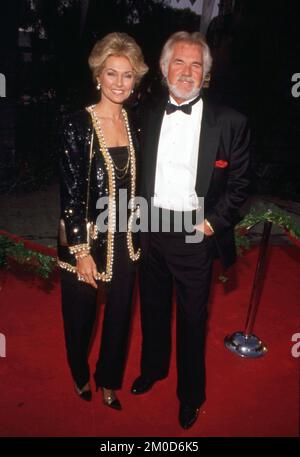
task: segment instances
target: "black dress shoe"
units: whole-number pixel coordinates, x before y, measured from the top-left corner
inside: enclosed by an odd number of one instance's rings
[[[190,406],[183,403],[180,404],[179,415],[179,422],[182,428],[187,429],[191,427],[195,422],[197,419],[199,411],[199,408],[195,408]]]
[[[91,401],[92,399],[92,392],[88,383],[83,389],[79,389],[75,384],[75,389],[78,395],[82,400],[87,401]]]
[[[92,394],[91,390],[87,390],[89,391],[85,391],[80,394],[79,393],[80,398],[86,401],[91,401],[92,399]]]
[[[155,381],[143,376],[139,376],[133,383],[131,389],[131,393],[136,395],[145,393],[151,389],[155,382]]]
[[[119,400],[115,394],[113,390],[111,390],[110,394],[107,394],[103,388],[101,388],[103,397],[103,403],[104,405],[114,409],[117,410],[122,410],[122,408],[121,404]]]

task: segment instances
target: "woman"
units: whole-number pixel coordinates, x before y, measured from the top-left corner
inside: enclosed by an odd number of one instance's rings
[[[132,294],[135,276],[135,263],[139,256],[139,250],[135,249],[130,228],[134,215],[134,200],[136,184],[136,141],[123,104],[130,96],[135,86],[147,71],[140,48],[131,37],[123,33],[111,33],[96,43],[89,58],[89,64],[97,89],[101,91],[101,98],[97,104],[68,116],[65,120],[62,132],[62,145],[60,157],[61,215],[58,248],[58,261],[61,271],[62,308],[68,361],[78,395],[84,400],[91,401],[92,395],[89,380],[88,351],[96,315],[97,288],[105,282],[107,294],[100,352],[94,376],[97,390],[102,389],[104,404],[116,409],[122,409],[114,390],[121,388],[130,322]],[[125,214],[120,211],[125,202]],[[127,211],[128,200],[133,203]],[[121,189],[123,197],[121,202],[119,195]]]

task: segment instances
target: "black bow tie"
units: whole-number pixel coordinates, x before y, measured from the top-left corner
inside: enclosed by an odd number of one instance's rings
[[[186,114],[190,115],[192,111],[192,106],[191,106],[188,104],[179,105],[175,105],[169,102],[166,107],[166,114],[168,115],[173,113],[176,111],[181,111],[185,113]]]
[[[192,113],[192,106],[200,100],[201,96],[202,95],[198,95],[194,100],[187,104],[177,105],[172,104],[169,100],[166,107],[166,114],[168,115],[174,113],[174,112],[179,110],[189,115]]]

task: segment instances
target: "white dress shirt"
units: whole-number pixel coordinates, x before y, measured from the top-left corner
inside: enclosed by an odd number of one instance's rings
[[[192,106],[192,112],[189,116],[183,112],[178,110],[171,114],[164,114],[160,135],[158,149],[155,179],[154,200],[154,206],[166,209],[178,211],[191,211],[198,208],[197,195],[195,189],[198,162],[199,144],[203,106],[203,102],[201,98],[199,101]],[[170,97],[171,103],[178,105],[175,100]]]

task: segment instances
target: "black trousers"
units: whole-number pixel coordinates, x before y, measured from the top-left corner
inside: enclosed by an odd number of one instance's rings
[[[121,388],[127,352],[127,347],[130,324],[132,301],[132,295],[134,284],[136,267],[129,257],[126,241],[126,233],[115,234],[115,250],[112,282],[105,285],[107,292],[100,350],[94,377],[97,386],[115,389]],[[75,383],[81,389],[91,378],[88,363],[88,352],[96,316],[97,306],[97,290],[87,284],[78,281],[75,274],[62,270],[61,275],[62,310],[68,363]]]
[[[152,233],[148,253],[141,267],[140,283],[141,299],[141,313],[143,338],[141,364],[141,374],[155,380],[162,379],[168,375],[171,347],[171,318],[173,281],[175,285],[177,308],[176,350],[177,360],[177,393],[179,400],[193,407],[199,407],[205,399],[205,338],[207,314],[207,305],[211,280],[213,252],[211,239],[207,237],[200,243],[186,244],[184,234],[160,233]]]

